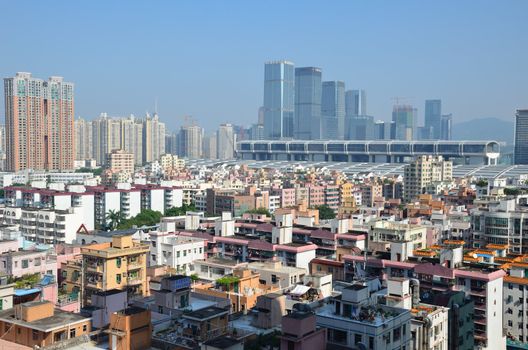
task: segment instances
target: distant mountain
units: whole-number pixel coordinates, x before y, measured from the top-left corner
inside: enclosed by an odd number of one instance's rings
[[[452,127],[452,140],[493,140],[506,142],[509,144],[513,144],[514,123],[503,119],[493,118],[481,118],[455,124]]]

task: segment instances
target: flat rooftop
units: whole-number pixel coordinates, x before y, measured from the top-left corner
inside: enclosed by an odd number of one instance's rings
[[[222,336],[205,342],[205,345],[213,347],[220,349],[225,349],[230,348],[230,347],[240,343],[240,341],[236,339],[226,336]]]
[[[64,311],[57,309],[54,310],[54,315],[50,317],[45,318],[30,322],[28,322],[15,318],[15,311],[13,307],[11,309],[0,311],[0,321],[19,325],[28,328],[38,330],[44,332],[50,332],[54,330],[59,329],[78,323],[91,320],[89,319],[91,318],[82,316],[82,315]],[[33,303],[40,303],[42,302],[25,303],[24,305],[36,305]]]
[[[223,314],[227,314],[228,310],[214,306],[210,307],[208,307],[187,313],[185,313],[181,316],[184,318],[203,321],[219,316]]]

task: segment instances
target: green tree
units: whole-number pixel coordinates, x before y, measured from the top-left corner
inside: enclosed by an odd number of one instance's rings
[[[195,205],[192,202],[190,205],[184,204],[180,207],[172,207],[170,208],[165,211],[164,216],[179,216],[184,215],[189,211],[196,211]]]
[[[480,180],[476,182],[476,186],[480,187],[484,187],[488,186],[488,181],[484,179],[480,179]]]
[[[520,194],[521,194],[521,190],[517,188],[505,188],[504,190],[504,194],[510,196],[516,196]]]
[[[128,229],[134,226],[138,227],[145,226],[153,226],[157,224],[161,221],[162,213],[150,209],[146,209],[141,211],[138,215],[129,219],[124,220],[118,225],[117,229]]]
[[[319,218],[322,220],[327,220],[334,219],[336,216],[335,212],[327,205],[321,205],[316,207],[319,211]]]
[[[124,213],[121,211],[113,210],[109,210],[107,214],[106,215],[105,219],[107,223],[107,227],[111,230],[115,230],[124,220],[126,220]]]
[[[103,170],[103,168],[94,168],[96,169],[88,168],[83,168],[85,167],[75,170],[76,173],[91,173],[95,176],[99,176],[102,174]]]

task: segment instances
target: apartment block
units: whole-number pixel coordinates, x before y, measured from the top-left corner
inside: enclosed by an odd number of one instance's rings
[[[406,201],[410,201],[416,198],[420,194],[424,193],[425,188],[432,183],[452,180],[452,162],[450,161],[444,160],[442,156],[418,156],[414,162],[407,164],[404,168],[404,198]]]
[[[32,77],[31,73],[19,72],[13,77],[4,79],[6,119],[6,140],[7,170],[15,172],[26,169],[63,171],[73,169],[75,157],[74,130],[74,88],[73,83],[65,82],[62,77],[51,77],[46,81]]]
[[[82,260],[67,263],[62,270],[67,271],[63,285],[67,292],[78,290],[82,293],[84,305],[91,301],[91,295],[96,292],[116,289],[127,290],[129,299],[140,296],[145,296],[149,294],[146,269],[149,246],[133,240],[131,236],[114,236],[111,243],[102,243],[85,246],[81,248]]]
[[[31,347],[44,347],[59,343],[62,341],[86,335],[91,331],[90,318],[85,317],[78,314],[63,311],[54,308],[53,303],[46,301],[36,301],[18,305],[8,310],[0,311],[0,337],[5,340]]]

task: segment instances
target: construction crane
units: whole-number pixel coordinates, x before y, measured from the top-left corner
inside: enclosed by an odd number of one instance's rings
[[[395,96],[397,97],[392,97],[391,100],[394,101],[395,105],[400,105],[401,102],[408,101],[414,98],[415,97],[407,97]]]

